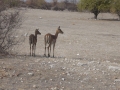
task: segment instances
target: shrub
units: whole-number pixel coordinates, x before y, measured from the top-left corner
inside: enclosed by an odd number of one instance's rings
[[[18,7],[20,4],[20,0],[4,0],[4,3],[9,7]]]
[[[21,11],[17,10],[13,11],[15,10],[11,11],[13,10],[6,10],[6,7],[4,6],[9,6],[8,3],[4,2],[0,2],[3,4],[0,6],[0,53],[2,53],[9,52],[12,48],[13,46],[19,43],[19,39],[18,41],[15,37],[16,32],[15,28],[19,26],[21,23],[20,24],[21,19],[20,14],[19,12]]]
[[[45,0],[27,0],[27,2],[26,2],[29,7],[34,8],[44,8],[45,4],[46,4]]]

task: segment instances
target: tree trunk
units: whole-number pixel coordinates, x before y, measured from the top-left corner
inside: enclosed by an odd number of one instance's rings
[[[119,16],[118,20],[120,21],[120,13],[118,13],[118,18]]]
[[[97,17],[100,12],[98,9],[94,9],[93,8],[92,13],[94,13],[94,19],[97,19]]]
[[[94,19],[97,19],[97,17],[99,13],[100,12],[96,11],[92,13],[94,13]]]

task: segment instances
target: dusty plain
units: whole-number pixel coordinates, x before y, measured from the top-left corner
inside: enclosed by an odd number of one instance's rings
[[[117,20],[117,16],[113,14],[105,13],[101,13],[98,17],[99,20],[90,19],[94,16],[90,13],[83,13],[63,11],[54,11],[35,9],[23,9],[22,12],[23,18],[21,28],[17,29],[18,35],[17,33],[16,38],[22,37],[26,38],[24,42],[18,46],[12,49],[17,54],[14,58],[12,55],[5,57],[0,57],[0,90],[120,90],[120,21]],[[56,44],[55,51],[55,56],[53,59],[51,51],[51,57],[44,57],[44,35],[47,33],[55,34],[57,29],[59,25],[65,34],[59,34]],[[37,27],[42,34],[37,37],[38,39],[36,50],[36,57],[29,56],[29,43],[28,39],[30,34],[34,33],[34,32]]]

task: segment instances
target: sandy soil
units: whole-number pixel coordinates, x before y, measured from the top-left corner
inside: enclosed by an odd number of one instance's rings
[[[67,12],[67,11],[62,12],[60,11],[51,11],[35,9],[25,9],[27,10],[22,10],[23,14],[23,19],[22,26],[17,30],[19,35],[15,35],[18,39],[21,35],[26,38],[22,45],[16,46],[18,47],[13,48],[13,51],[17,52],[18,55],[15,57],[11,56],[5,57],[0,57],[0,90],[120,90],[120,33],[120,22],[116,20],[118,16],[107,13],[98,14],[98,20],[89,19],[94,15],[90,13]],[[55,58],[49,57],[51,58],[44,57],[44,36],[46,33],[50,33],[54,34],[59,25],[65,34],[59,34],[56,45],[55,50]],[[37,47],[36,53],[36,57],[29,56],[29,45],[28,38],[30,34],[34,33],[34,32],[37,27],[41,33],[38,37]]]

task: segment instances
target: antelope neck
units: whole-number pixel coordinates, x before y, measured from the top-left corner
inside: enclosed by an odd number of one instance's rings
[[[35,38],[37,41],[37,33],[35,33]]]
[[[58,32],[56,31],[55,36],[57,39],[58,35]]]

